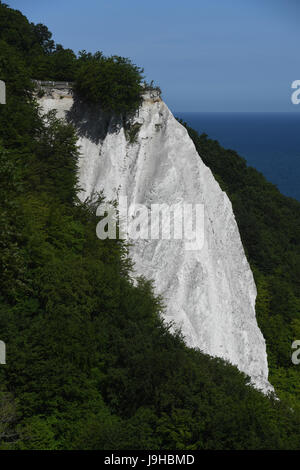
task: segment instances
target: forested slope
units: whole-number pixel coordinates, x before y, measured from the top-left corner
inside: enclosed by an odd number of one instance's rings
[[[167,325],[161,320],[162,304],[153,294],[151,285],[143,280],[136,286],[132,283],[130,265],[125,244],[117,240],[98,240],[95,230],[97,222],[94,205],[88,202],[82,204],[76,199],[78,154],[74,130],[51,115],[44,120],[39,117],[31,80],[39,65],[45,72],[33,78],[73,79],[73,75],[66,72],[64,59],[60,70],[58,54],[70,55],[71,69],[77,60],[73,53],[56,47],[46,27],[32,25],[19,13],[0,3],[0,78],[7,84],[7,104],[0,107],[0,287],[0,338],[7,344],[7,365],[0,365],[0,437],[2,449],[216,449],[299,448],[299,414],[296,406],[291,410],[290,402],[266,397],[248,385],[248,378],[233,366],[186,347],[179,333],[171,334]],[[281,269],[288,289],[296,289],[297,278],[286,264],[294,262],[294,254],[288,259],[286,246],[270,224],[267,239],[261,229],[265,223],[261,213],[255,236],[267,241],[268,237],[278,240],[278,251],[274,247],[275,264],[262,267],[268,260],[267,255],[256,259],[259,287],[259,319],[269,344],[278,340],[278,331],[273,323],[270,332],[265,328],[272,304],[279,305],[268,282]],[[286,349],[282,354],[273,346],[271,359],[279,387],[277,360],[285,375],[291,370]],[[297,303],[289,296],[291,304],[289,309],[290,321],[285,320],[282,310],[276,313],[288,329],[296,318]],[[299,205],[278,195],[282,205],[282,218],[289,224],[289,204]],[[239,185],[240,173],[234,173],[234,168],[241,161],[236,156],[232,163],[232,185]],[[298,242],[291,224],[290,247]],[[220,177],[227,185],[230,196],[235,195],[221,170]],[[246,186],[244,202],[248,213],[252,198],[246,198]],[[44,64],[56,63],[55,74]],[[290,387],[288,395],[296,401],[296,395]],[[208,150],[201,142],[201,154]],[[256,192],[248,180],[249,192]]]
[[[293,406],[300,406],[300,368],[292,363],[291,358],[293,341],[300,339],[300,202],[281,194],[277,188],[266,180],[263,175],[252,167],[248,167],[245,160],[232,150],[222,148],[218,142],[210,139],[204,134],[200,135],[184,123],[205,165],[209,166],[223,189],[230,197],[248,259],[254,273],[258,291],[256,309],[258,322],[266,340],[271,381],[280,397],[289,398]]]

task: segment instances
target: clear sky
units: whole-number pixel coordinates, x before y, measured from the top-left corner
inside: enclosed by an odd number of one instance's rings
[[[300,26],[300,0],[81,0],[5,0],[11,7],[21,10],[31,21],[45,23],[52,33],[55,41],[78,52],[83,49],[90,51],[102,50],[107,56],[112,54],[130,57],[134,63],[143,67],[148,80],[153,79],[162,89],[164,99],[173,111],[300,111],[300,105],[296,106],[291,103],[291,83],[295,80],[300,80]]]

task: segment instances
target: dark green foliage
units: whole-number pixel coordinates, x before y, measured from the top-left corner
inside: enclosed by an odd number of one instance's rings
[[[12,59],[11,63],[17,60],[22,62],[22,73],[25,65],[27,66],[26,72],[30,78],[42,80],[75,81],[75,90],[81,98],[91,103],[101,106],[104,111],[121,115],[131,115],[139,106],[141,101],[143,70],[132,63],[129,59],[117,56],[105,57],[100,51],[93,54],[81,51],[78,56],[70,49],[64,49],[62,45],[53,43],[52,35],[45,25],[29,23],[26,18],[19,12],[11,9],[0,2],[0,51],[4,54],[3,48],[11,48]],[[27,89],[26,83],[22,86],[22,74],[18,74],[19,85],[18,90]],[[11,74],[17,75],[17,71],[8,70],[7,77]],[[1,76],[1,62],[0,64],[0,80]]]
[[[55,43],[52,39],[52,34],[45,25],[41,24],[42,23],[37,24],[31,23],[31,27],[33,31],[34,35],[44,54],[51,54],[55,47]]]
[[[36,137],[36,152],[27,175],[27,180],[32,187],[32,190],[39,191],[48,191],[51,195],[55,194],[62,202],[71,202],[75,200],[78,189],[76,172],[77,168],[78,152],[76,145],[76,138],[72,126],[64,124],[56,118],[54,112],[50,112],[47,116],[44,116],[44,123]]]
[[[300,368],[291,363],[291,343],[300,338],[300,203],[294,199],[283,196],[274,185],[266,181],[262,174],[253,168],[247,166],[245,160],[238,156],[236,152],[222,148],[216,141],[211,140],[204,134],[200,135],[185,124],[190,135],[194,142],[197,149],[203,160],[211,169],[222,187],[230,197],[238,224],[244,246],[254,273],[258,290],[258,295],[256,308],[258,321],[267,343],[268,358],[270,369],[270,378],[280,397],[290,398],[292,404],[296,407],[294,398],[295,388],[300,389]]]
[[[109,57],[105,57],[99,52],[93,55],[87,53],[82,51],[79,58],[78,72],[76,76],[75,89],[78,95],[92,104],[99,104],[104,111],[127,115],[135,111],[141,103],[141,93],[143,89],[141,83],[143,70],[136,66],[128,59],[116,56]]]
[[[130,120],[124,123],[125,134],[126,138],[131,144],[136,142],[136,141],[141,125],[142,124],[138,123],[131,124]]]
[[[235,204],[241,227],[248,227],[242,211],[245,203],[251,221],[258,221],[254,233],[260,250],[269,249],[271,258],[263,254],[253,261],[259,289],[258,306],[259,321],[269,342],[273,375],[283,398],[280,402],[264,396],[249,385],[249,378],[225,362],[186,347],[179,332],[171,333],[170,326],[163,322],[161,300],[154,296],[151,284],[142,279],[135,285],[131,279],[132,273],[126,245],[119,240],[98,240],[95,230],[98,220],[94,211],[100,201],[80,203],[76,198],[78,156],[74,131],[51,114],[43,120],[39,118],[30,80],[33,59],[39,57],[35,65],[53,57],[56,50],[47,27],[30,25],[23,16],[0,3],[0,25],[9,18],[9,28],[2,30],[0,54],[1,73],[8,86],[8,104],[0,107],[0,287],[0,338],[7,344],[7,365],[0,365],[0,449],[186,449],[297,449],[299,445],[299,377],[295,369],[287,367],[286,342],[300,331],[296,288],[299,276],[286,268],[298,269],[295,248],[298,243],[295,223],[290,220],[290,211],[298,208],[295,201],[287,200],[233,154],[219,164],[215,146],[205,139],[200,141],[214,170]],[[289,241],[282,245],[283,234],[275,233],[272,217],[278,217],[279,205],[281,221],[286,221]],[[250,229],[242,228],[244,244],[254,245]],[[89,64],[94,56],[81,54],[81,64]],[[63,66],[58,59],[56,72],[64,74]],[[272,206],[268,191],[278,195]],[[244,184],[248,184],[251,197],[249,202]],[[285,316],[280,307],[288,301]],[[266,243],[276,240],[276,250]],[[263,212],[272,210],[268,215],[265,225]],[[274,340],[281,347],[277,350],[272,344]],[[18,28],[23,33],[18,41]]]
[[[77,65],[77,59],[75,53],[70,49],[64,49],[61,45],[57,44],[50,53],[46,55],[44,54],[33,57],[31,63],[32,75],[35,79],[64,81],[74,81]]]
[[[8,44],[14,47],[15,50],[27,56],[31,56],[37,53],[42,53],[45,39],[45,35],[49,34],[48,39],[51,39],[51,33],[46,33],[47,29],[44,25],[36,25],[30,24],[25,16],[19,11],[10,9],[6,4],[0,2],[0,22],[1,26],[0,33],[0,40],[4,41]]]

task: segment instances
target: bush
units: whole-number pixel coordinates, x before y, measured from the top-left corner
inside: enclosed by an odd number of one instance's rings
[[[82,52],[78,61],[79,69],[77,73],[75,84],[75,92],[82,98],[91,103],[101,106],[104,111],[109,112],[113,112],[119,115],[127,115],[133,113],[139,106],[141,102],[141,95],[143,88],[141,84],[143,70],[131,63],[129,59],[117,56],[105,57],[99,52],[93,55]]]

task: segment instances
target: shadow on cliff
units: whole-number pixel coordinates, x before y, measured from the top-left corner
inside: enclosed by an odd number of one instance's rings
[[[85,137],[97,144],[103,141],[107,135],[118,132],[123,124],[122,118],[118,117],[112,113],[103,111],[99,105],[95,105],[85,102],[75,95],[73,96],[73,104],[70,110],[66,114],[66,120],[75,127],[79,137]]]

